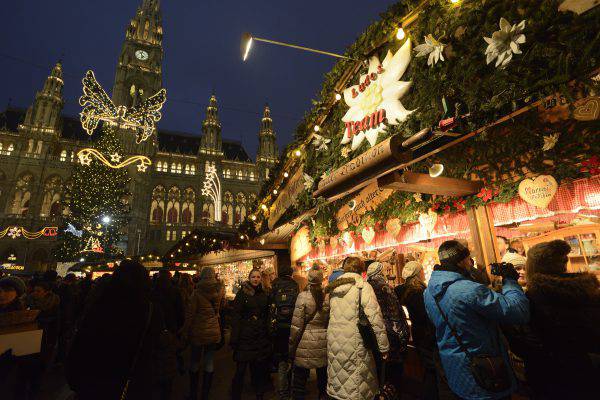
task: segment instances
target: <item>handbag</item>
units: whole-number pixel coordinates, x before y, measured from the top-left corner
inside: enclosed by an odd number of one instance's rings
[[[144,341],[148,332],[153,312],[153,306],[151,301],[149,305],[148,315],[146,321],[137,349],[128,372],[127,379],[125,385],[121,394],[120,400],[126,400],[128,392],[129,386],[131,382],[139,356],[140,356]]]
[[[364,311],[362,304],[362,288],[359,288],[358,311],[358,320],[357,324],[359,332],[362,338],[364,347],[369,350],[376,350],[378,347],[376,337],[373,328]]]
[[[452,335],[456,340],[461,351],[464,352],[469,362],[469,367],[472,375],[475,381],[480,387],[489,392],[498,393],[508,390],[511,386],[510,374],[504,359],[502,356],[493,356],[484,354],[474,355],[469,351],[455,329],[450,323],[446,315],[443,311],[439,303],[439,296],[440,298],[445,294],[445,290],[433,298],[441,315],[448,326]],[[445,288],[447,289],[450,285]]]

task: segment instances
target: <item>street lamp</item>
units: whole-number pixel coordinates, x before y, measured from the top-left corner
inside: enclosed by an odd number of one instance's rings
[[[243,32],[241,39],[240,48],[243,61],[247,61],[246,60],[252,47],[253,41],[258,41],[278,45],[321,54],[339,58],[358,61],[356,59],[338,54],[306,47],[272,40],[263,38],[253,37],[249,32]]]

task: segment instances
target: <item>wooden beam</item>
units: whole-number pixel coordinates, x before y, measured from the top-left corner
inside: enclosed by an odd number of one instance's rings
[[[462,196],[477,194],[483,186],[483,182],[479,181],[470,181],[462,179],[443,177],[439,177],[433,178],[426,174],[410,172],[395,171],[387,175],[378,178],[377,182],[379,187],[383,189],[390,189],[411,192],[440,195],[445,196]]]
[[[486,266],[487,273],[490,275],[489,264],[499,261],[499,255],[497,247],[496,234],[491,213],[487,206],[481,206],[479,207],[472,207],[467,209],[467,214],[469,221],[471,237],[474,248],[473,254],[479,266]]]

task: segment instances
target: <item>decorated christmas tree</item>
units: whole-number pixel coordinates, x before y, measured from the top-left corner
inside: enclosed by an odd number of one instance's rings
[[[129,193],[127,189],[130,178],[125,168],[112,168],[99,160],[88,155],[80,155],[78,162],[74,168],[71,179],[72,185],[65,204],[68,210],[68,214],[64,219],[64,226],[59,235],[59,244],[55,250],[56,260],[73,261],[84,258],[92,252],[97,255],[100,248],[108,255],[114,255],[122,252],[114,246],[119,241],[122,230],[127,223],[128,206],[126,200]],[[100,135],[92,147],[114,163],[121,159],[122,150],[120,142],[116,135],[115,128],[106,123],[102,127]],[[91,250],[87,249],[89,241],[100,245]]]

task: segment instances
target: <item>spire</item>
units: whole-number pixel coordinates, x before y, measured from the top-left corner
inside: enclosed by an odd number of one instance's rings
[[[138,8],[135,16],[131,21],[126,33],[126,38],[128,39],[150,44],[155,45],[160,45],[162,41],[162,25],[159,0],[143,0],[142,4]]]
[[[273,129],[270,107],[266,103],[263,113],[263,117],[261,121],[259,133],[259,147],[258,149],[257,160],[271,164],[277,163],[278,151],[276,143],[276,136]]]
[[[214,93],[210,96],[209,104],[206,109],[206,116],[203,122],[202,127],[203,134],[201,141],[200,152],[215,154],[221,154],[222,145],[221,134],[221,125],[219,120],[217,103],[217,99]]]
[[[62,93],[64,83],[62,77],[63,74],[61,62],[57,62],[47,78],[41,91],[37,92],[32,106],[28,108],[24,121],[20,128],[32,131],[36,131],[44,133],[58,133],[60,119],[60,115],[64,103]]]

